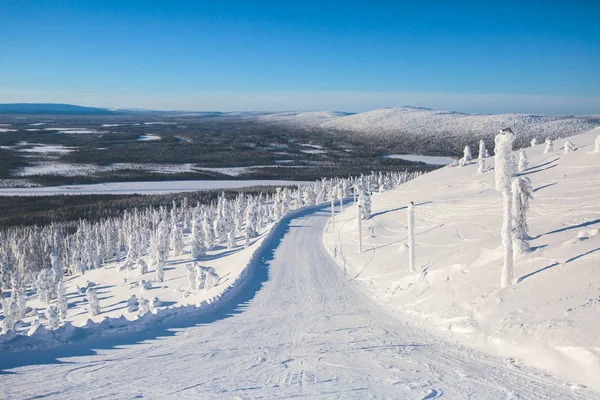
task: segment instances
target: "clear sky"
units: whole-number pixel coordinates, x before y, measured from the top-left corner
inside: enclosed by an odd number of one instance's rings
[[[544,1],[331,1],[240,1],[64,0],[56,1],[0,0],[0,102],[63,102],[98,106],[201,110],[257,110],[324,109],[359,111],[380,107],[409,105],[477,112],[524,112],[586,114],[600,114],[600,0]]]

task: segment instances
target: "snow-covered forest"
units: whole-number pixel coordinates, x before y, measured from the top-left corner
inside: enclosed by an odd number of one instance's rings
[[[151,274],[152,278],[139,281],[139,285],[159,285],[164,282],[166,261],[187,251],[195,262],[186,266],[191,288],[208,289],[219,281],[218,271],[201,265],[208,251],[217,247],[231,249],[251,246],[251,241],[291,211],[302,207],[331,202],[340,202],[345,198],[360,193],[363,198],[371,192],[380,192],[390,189],[416,177],[419,173],[379,172],[352,178],[320,180],[311,184],[279,188],[274,193],[256,196],[241,194],[231,201],[221,195],[217,201],[207,205],[189,204],[186,198],[182,203],[162,207],[127,210],[119,218],[108,218],[96,223],[81,220],[75,228],[65,224],[55,224],[42,227],[16,227],[0,232],[0,281],[3,294],[2,311],[2,332],[30,330],[42,324],[48,329],[54,329],[67,319],[68,307],[64,281],[70,277],[84,276],[92,270],[107,269],[126,278],[132,274],[144,275]],[[102,314],[94,282],[89,282],[77,289],[87,297],[89,316]],[[130,310],[143,314],[151,308],[160,305],[158,300],[137,299],[134,295],[129,301]],[[41,313],[35,308],[27,305],[33,299],[47,308]],[[30,324],[19,323],[27,317],[34,321]]]

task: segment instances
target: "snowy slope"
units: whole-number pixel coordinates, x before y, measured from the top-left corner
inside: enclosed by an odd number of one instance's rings
[[[593,143],[600,133],[598,129],[570,138],[576,148],[575,153],[563,154],[564,139],[555,142],[555,152],[543,155],[544,145],[526,149],[531,167],[523,173],[531,179],[534,190],[529,219],[532,251],[521,256],[515,262],[515,285],[500,290],[500,273],[502,265],[501,232],[501,194],[494,189],[494,171],[477,174],[477,163],[462,167],[446,167],[418,178],[394,190],[373,196],[373,219],[363,222],[364,253],[358,255],[356,209],[353,205],[337,218],[335,235],[326,232],[324,239],[327,248],[337,256],[349,275],[379,301],[444,337],[499,355],[516,358],[600,391],[600,153],[593,153]],[[417,273],[409,273],[407,243],[407,203],[415,201]],[[493,166],[493,157],[487,161]]]
[[[351,398],[422,399],[446,398],[451,399],[592,399],[594,394],[579,387],[565,384],[540,372],[433,339],[430,335],[408,326],[374,303],[342,274],[322,247],[321,232],[330,213],[326,208],[322,210],[308,210],[284,219],[258,255],[258,264],[250,286],[230,304],[211,315],[196,316],[165,324],[158,324],[135,334],[86,341],[41,352],[35,351],[9,356],[0,353],[0,370],[8,370],[1,376],[0,398],[114,398],[265,399],[288,398],[327,399]]]
[[[598,126],[585,119],[570,117],[556,117],[520,114],[465,114],[456,112],[438,111],[422,108],[406,107],[379,109],[347,116],[322,123],[320,127],[334,131],[347,132],[368,137],[401,137],[419,138],[423,140],[430,138],[442,138],[446,139],[457,138],[477,138],[486,137],[505,127],[510,127],[520,135],[528,138],[537,136],[539,141],[549,137],[565,137],[584,132]]]

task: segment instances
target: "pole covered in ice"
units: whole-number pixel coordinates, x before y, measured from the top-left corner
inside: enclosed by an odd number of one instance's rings
[[[513,276],[513,255],[512,232],[512,179],[515,172],[515,168],[512,155],[512,144],[515,138],[514,134],[510,128],[506,128],[499,131],[495,138],[495,184],[496,190],[502,192],[503,200],[503,223],[501,232],[504,252],[504,263],[501,275],[501,287],[503,288],[512,284]]]
[[[409,269],[411,273],[415,271],[415,249],[414,226],[414,202],[411,201],[408,206],[408,236],[409,258]]]

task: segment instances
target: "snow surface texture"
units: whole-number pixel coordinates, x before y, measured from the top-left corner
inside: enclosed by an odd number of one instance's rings
[[[153,181],[131,182],[113,182],[96,184],[78,185],[69,185],[50,187],[8,188],[0,188],[0,196],[45,196],[66,194],[71,195],[110,194],[159,194],[221,189],[234,189],[258,186],[292,186],[306,184],[311,182],[299,181],[263,180],[239,180],[235,181],[231,180],[199,180],[197,181]]]
[[[0,369],[9,372],[1,377],[0,398],[71,398],[84,396],[88,398],[271,398],[294,397],[317,398],[384,398],[429,399],[441,397],[456,399],[472,398],[483,399],[551,399],[592,398],[593,394],[581,387],[570,386],[530,368],[439,341],[423,331],[409,327],[388,310],[375,303],[339,270],[322,246],[321,232],[330,214],[329,208],[299,211],[283,219],[262,246],[246,285],[228,303],[222,303],[209,314],[196,314],[159,324],[149,325],[146,330],[109,337],[100,337],[42,351],[20,352],[17,356],[0,353]]]
[[[500,290],[500,274],[503,254],[501,246],[502,203],[501,194],[494,189],[494,171],[477,174],[477,163],[461,167],[448,167],[429,173],[394,190],[373,196],[373,219],[362,222],[363,254],[358,254],[356,212],[353,205],[337,219],[335,234],[324,234],[325,245],[336,256],[351,279],[357,282],[381,303],[390,306],[439,335],[502,356],[519,358],[525,362],[600,391],[600,230],[600,154],[592,152],[594,140],[600,133],[598,129],[570,138],[576,150],[565,155],[563,149],[565,140],[555,140],[555,151],[544,155],[544,144],[526,149],[530,167],[520,174],[531,179],[534,191],[528,218],[531,250],[514,261],[515,280],[513,286]],[[407,203],[415,201],[416,273],[409,273],[407,241]],[[493,158],[487,158],[488,165],[493,166]]]
[[[371,136],[396,137],[400,135],[421,140],[429,138],[443,138],[447,140],[451,138],[480,139],[483,132],[497,132],[500,128],[510,127],[519,135],[529,138],[536,136],[540,139],[550,136],[554,138],[569,136],[587,131],[597,126],[584,119],[568,117],[558,117],[518,114],[504,114],[488,115],[468,114],[409,107],[379,109],[334,119],[319,125],[324,128],[336,131],[350,132],[362,135]]]

